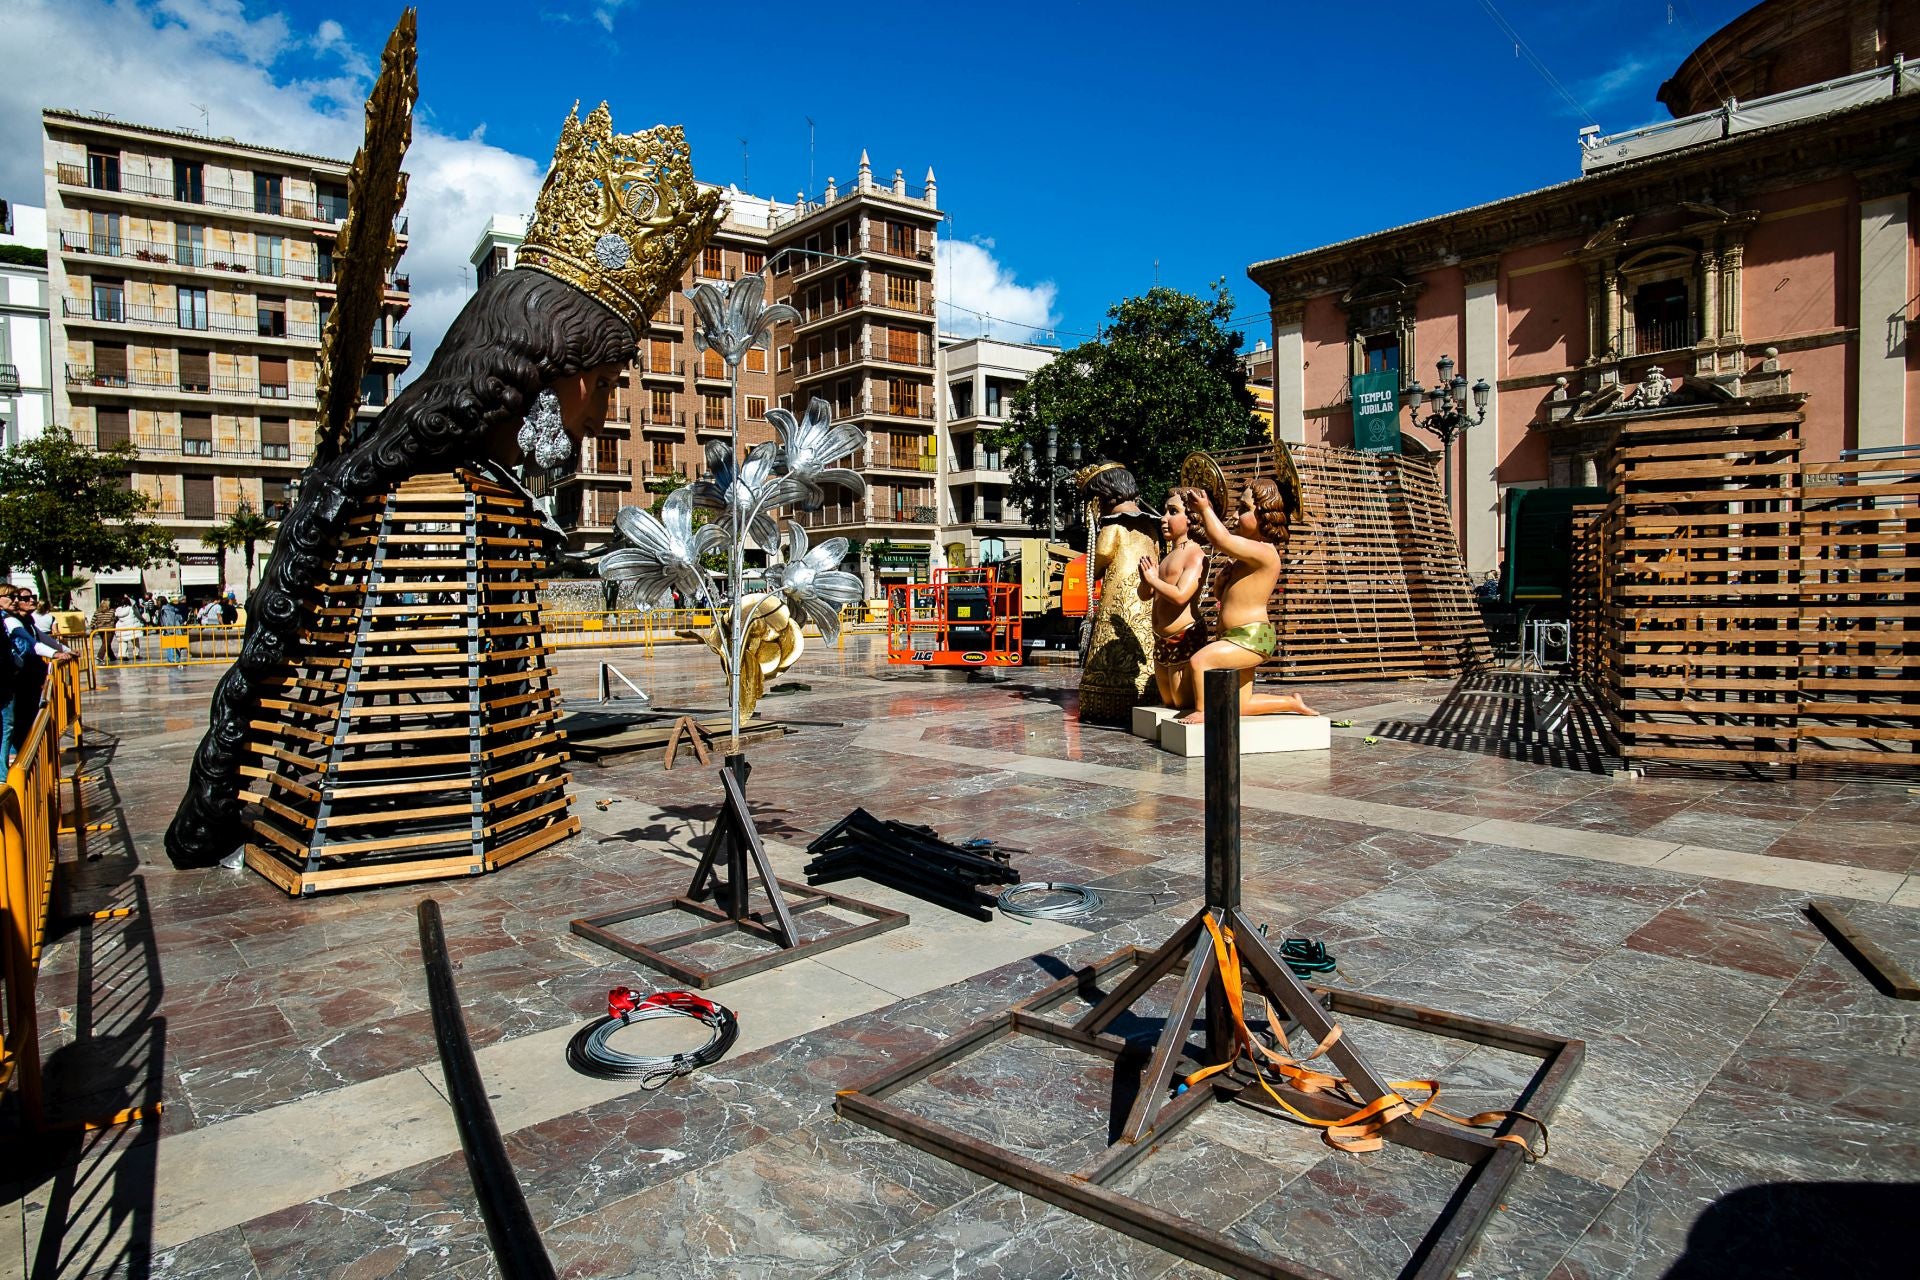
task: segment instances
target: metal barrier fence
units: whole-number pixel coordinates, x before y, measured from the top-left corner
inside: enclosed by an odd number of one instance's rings
[[[96,668],[109,669],[179,665],[228,664],[238,657],[244,629],[237,625],[184,624],[177,626],[150,626],[95,629],[84,638],[85,654]],[[80,642],[68,637],[67,642],[78,650]]]
[[[4,985],[4,1030],[0,1032],[0,1088],[17,1079],[28,1124],[37,1130],[45,1125],[35,995],[37,972],[48,924],[59,835],[74,828],[62,828],[62,737],[72,732],[76,764],[81,736],[80,664],[63,662],[49,666],[43,702],[0,789],[0,985]],[[75,825],[85,821],[80,808],[81,777],[73,775]],[[132,1113],[121,1113],[108,1123],[135,1118]]]
[[[150,626],[95,629],[82,638],[68,637],[68,642],[87,659],[91,671],[195,665],[228,665],[238,657],[245,629],[237,625],[184,624],[177,626]],[[571,611],[547,609],[542,614],[546,643],[556,648],[639,646],[650,652],[655,643],[681,643],[678,632],[711,628],[715,617],[710,609]],[[885,606],[847,605],[841,613],[843,634],[880,634],[886,631]]]

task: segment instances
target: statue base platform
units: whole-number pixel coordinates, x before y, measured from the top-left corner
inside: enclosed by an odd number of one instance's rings
[[[1240,723],[1240,755],[1296,751],[1329,750],[1331,745],[1331,721],[1327,716],[1266,715],[1242,717]],[[1204,724],[1186,725],[1178,722],[1177,717],[1185,713],[1162,707],[1141,706],[1133,709],[1133,733],[1154,742],[1164,750],[1183,757],[1198,757],[1204,755]]]

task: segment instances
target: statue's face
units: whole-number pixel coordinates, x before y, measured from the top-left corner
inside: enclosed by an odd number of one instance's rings
[[[568,433],[577,443],[587,432],[597,429],[604,423],[609,402],[625,364],[618,362],[610,362],[583,372],[558,379],[549,388],[559,401],[562,422]]]
[[[1235,532],[1245,537],[1254,538],[1260,537],[1259,517],[1253,493],[1250,488],[1242,491],[1236,510]]]
[[[1161,522],[1162,535],[1166,541],[1171,542],[1187,535],[1189,528],[1189,517],[1182,499],[1176,494],[1170,494],[1167,498]]]

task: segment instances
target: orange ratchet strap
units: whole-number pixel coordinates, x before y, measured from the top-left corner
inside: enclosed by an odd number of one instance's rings
[[[1338,1025],[1304,1057],[1296,1058],[1268,1048],[1254,1037],[1245,1021],[1241,963],[1231,929],[1223,929],[1209,912],[1202,917],[1209,931],[1234,1025],[1236,1042],[1255,1066],[1254,1076],[1272,1101],[1302,1123],[1322,1130],[1323,1140],[1334,1149],[1358,1153],[1378,1150],[1385,1144],[1379,1133],[1396,1118],[1433,1115],[1465,1127],[1481,1128],[1497,1126],[1511,1117],[1525,1118],[1541,1128],[1541,1149],[1536,1153],[1525,1139],[1515,1134],[1496,1135],[1495,1140],[1520,1146],[1531,1162],[1548,1153],[1546,1125],[1521,1111],[1490,1111],[1463,1118],[1434,1107],[1440,1084],[1431,1079],[1388,1081],[1389,1092],[1370,1103],[1359,1102],[1346,1078],[1306,1066],[1326,1053],[1343,1035]],[[1330,1120],[1309,1116],[1287,1102],[1271,1087],[1262,1064],[1303,1094],[1329,1093],[1356,1108],[1345,1117]],[[1225,1062],[1198,1070],[1185,1078],[1188,1088],[1237,1064],[1238,1054]],[[1400,1090],[1419,1090],[1426,1095],[1417,1105],[1400,1096]],[[1272,1020],[1276,1038],[1280,1035],[1280,1022]]]

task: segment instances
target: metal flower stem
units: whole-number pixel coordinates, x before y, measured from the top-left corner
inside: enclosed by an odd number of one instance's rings
[[[742,586],[744,574],[744,531],[758,511],[747,513],[739,503],[728,502],[733,524],[729,560],[729,604],[731,623],[729,672],[730,756],[738,757],[740,753],[742,675],[741,670],[745,639],[742,611]],[[730,445],[735,468],[741,466],[738,437],[739,395],[739,363],[730,359],[727,363],[730,387],[729,404]]]

